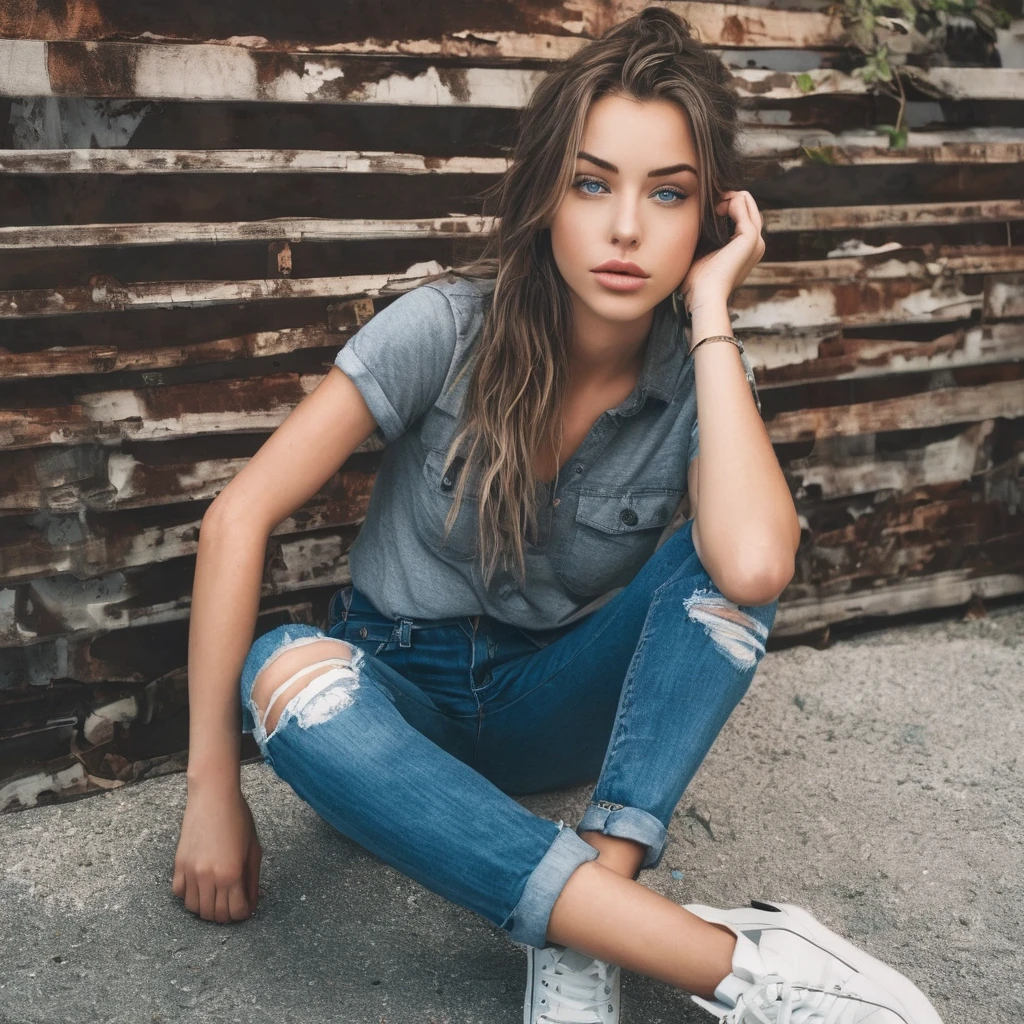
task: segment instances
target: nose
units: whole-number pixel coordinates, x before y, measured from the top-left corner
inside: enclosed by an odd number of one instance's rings
[[[623,197],[614,205],[614,209],[610,232],[610,241],[615,246],[626,245],[632,248],[639,244],[641,233],[637,203],[629,198]]]

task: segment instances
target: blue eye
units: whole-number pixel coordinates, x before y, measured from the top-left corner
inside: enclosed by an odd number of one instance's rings
[[[600,189],[606,186],[603,182],[595,178],[584,177],[577,179],[573,186],[587,196],[596,196],[600,194]],[[672,197],[661,205],[674,205],[676,200],[681,201],[687,198],[687,194],[673,187],[666,186],[657,189],[654,195],[667,195]],[[585,187],[589,185],[598,185],[598,190],[592,190]]]

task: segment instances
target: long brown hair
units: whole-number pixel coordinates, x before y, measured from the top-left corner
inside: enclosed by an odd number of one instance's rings
[[[446,469],[462,448],[465,461],[445,525],[447,534],[455,523],[473,467],[479,468],[479,492],[471,495],[479,507],[478,549],[485,584],[489,586],[499,559],[523,583],[525,575],[524,543],[537,544],[535,455],[546,445],[553,450],[557,467],[562,443],[562,409],[568,377],[568,353],[574,325],[569,291],[553,259],[548,224],[571,185],[589,108],[602,95],[615,94],[636,100],[666,99],[676,102],[688,115],[698,155],[702,228],[693,259],[728,242],[727,221],[715,214],[714,203],[722,191],[738,189],[750,166],[736,149],[737,99],[722,61],[693,36],[688,22],[668,9],[652,6],[625,20],[554,67],[519,114],[508,169],[496,185],[480,194],[488,202],[494,197],[497,223],[479,258],[446,273],[494,280],[493,294],[473,356],[463,370],[473,369],[458,423],[446,456]]]

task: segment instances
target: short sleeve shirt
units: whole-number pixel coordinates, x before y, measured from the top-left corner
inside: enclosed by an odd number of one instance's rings
[[[455,494],[451,468],[446,476],[444,463],[472,373],[471,362],[495,281],[449,276],[406,291],[354,334],[334,360],[360,391],[386,444],[365,520],[349,552],[353,584],[388,618],[436,619],[484,614],[522,628],[540,630],[564,626],[600,607],[624,587],[663,540],[683,521],[676,515],[687,489],[686,472],[699,446],[694,368],[683,327],[666,301],[656,307],[637,384],[624,402],[600,415],[575,453],[550,483],[537,482],[538,545],[525,545],[526,570],[524,586],[500,566],[486,588],[476,547],[478,466],[467,481],[459,516],[443,545],[444,525]],[[745,354],[741,354],[748,382],[760,410],[752,369]]]

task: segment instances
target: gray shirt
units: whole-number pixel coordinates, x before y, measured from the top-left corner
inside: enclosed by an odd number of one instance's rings
[[[499,569],[486,589],[475,550],[477,504],[470,492],[479,479],[479,468],[467,483],[460,514],[443,547],[443,528],[455,488],[444,472],[444,459],[470,379],[470,368],[453,389],[451,383],[472,353],[495,282],[451,276],[407,291],[371,319],[342,348],[335,361],[363,395],[386,445],[364,523],[349,552],[353,584],[388,618],[429,619],[483,614],[531,630],[563,626],[595,610],[621,590],[680,521],[672,521],[686,491],[688,463],[699,452],[694,360],[686,358],[685,332],[666,301],[656,306],[642,370],[635,388],[622,403],[599,416],[585,439],[551,484],[538,483],[539,544],[526,546],[526,585],[520,589],[512,573]],[[744,370],[760,410],[751,366],[743,353]]]

